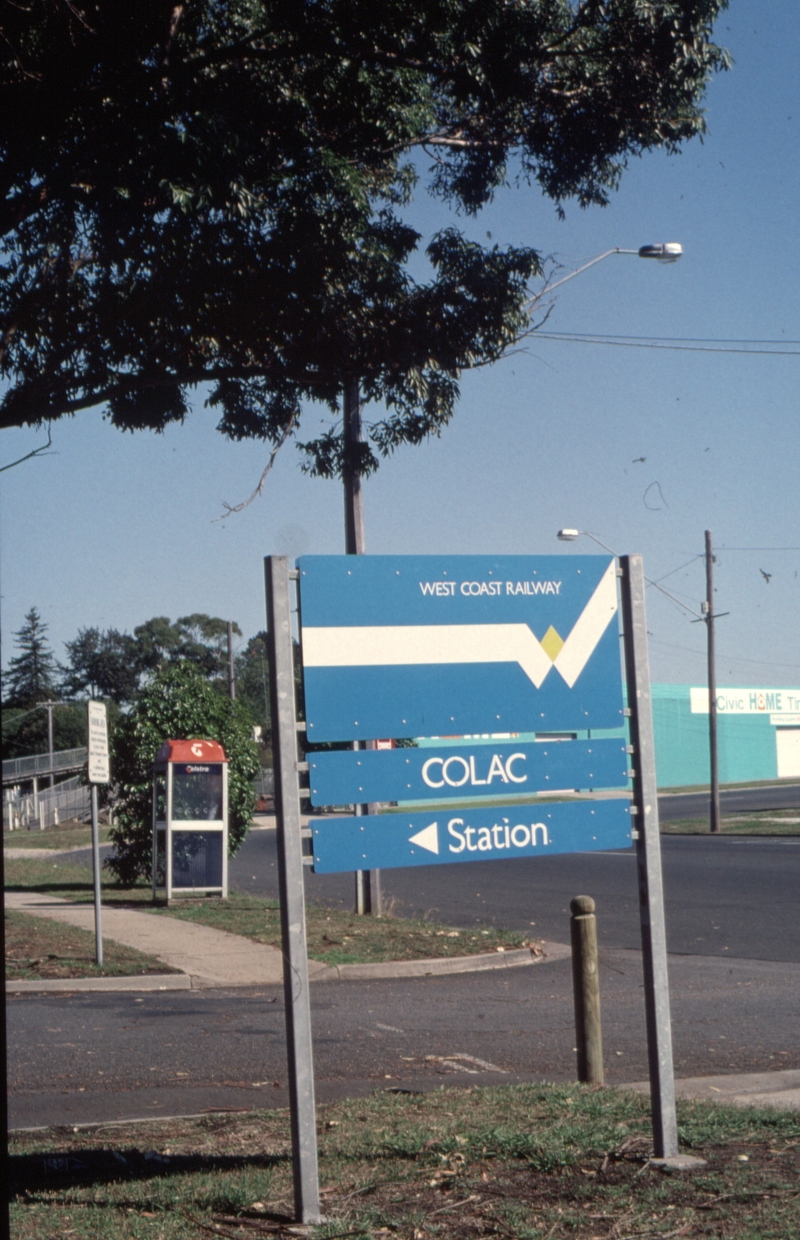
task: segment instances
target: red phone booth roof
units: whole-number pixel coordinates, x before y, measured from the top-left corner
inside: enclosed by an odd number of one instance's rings
[[[172,763],[192,763],[203,762],[218,763],[227,761],[226,755],[223,748],[218,742],[200,739],[190,739],[186,740],[169,740],[164,742],[157,753],[155,764]]]

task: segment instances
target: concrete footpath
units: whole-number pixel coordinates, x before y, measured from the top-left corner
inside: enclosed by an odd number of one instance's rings
[[[722,1075],[703,1077],[681,1078],[675,1080],[676,1098],[702,1100],[743,1106],[772,1107],[781,1110],[800,1111],[800,1070],[784,1070],[772,1072]],[[618,1088],[632,1090],[649,1095],[650,1087],[648,1081],[639,1081],[618,1086]]]
[[[104,905],[102,911],[102,936],[158,959],[179,973],[100,978],[23,980],[6,983],[6,993],[155,990],[272,985],[282,982],[282,953],[278,948],[171,916]],[[543,955],[528,948],[460,957],[331,966],[309,959],[310,981],[404,978],[517,967],[568,957],[570,948],[561,944],[543,944]],[[35,892],[5,892],[5,908],[55,920],[94,933],[94,904],[79,904]]]

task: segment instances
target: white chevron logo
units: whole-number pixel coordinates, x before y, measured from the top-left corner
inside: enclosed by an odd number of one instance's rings
[[[615,560],[611,562],[565,641],[550,627],[539,641],[528,626],[522,623],[328,627],[304,627],[302,633],[304,667],[351,667],[491,663],[517,663],[538,690],[553,666],[567,684],[572,689],[617,609]]]

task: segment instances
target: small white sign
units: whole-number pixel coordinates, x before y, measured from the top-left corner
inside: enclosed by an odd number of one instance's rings
[[[107,784],[110,780],[107,719],[105,703],[90,700],[87,704],[88,712],[88,781],[93,784]]]

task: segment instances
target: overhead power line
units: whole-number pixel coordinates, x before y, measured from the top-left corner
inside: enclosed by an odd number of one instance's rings
[[[787,669],[800,669],[800,664],[750,659],[735,656],[719,655],[719,660],[723,663],[739,663],[764,667],[773,667]],[[666,642],[651,636],[649,643],[667,648],[689,653],[705,660],[707,653],[703,650],[698,650],[673,643]]]
[[[800,341],[726,340],[722,339],[645,337],[594,333],[564,332],[547,331],[539,329],[534,332],[535,338],[557,341],[664,350],[776,356],[800,356],[800,347],[790,348],[785,346],[800,346]]]

